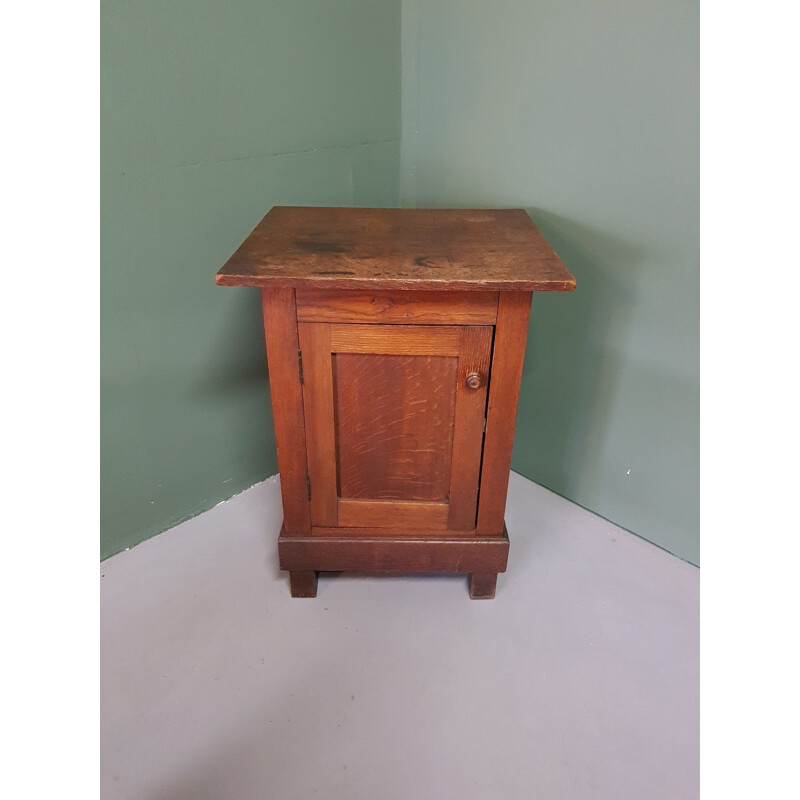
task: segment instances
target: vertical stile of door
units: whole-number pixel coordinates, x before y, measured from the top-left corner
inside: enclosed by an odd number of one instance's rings
[[[284,514],[284,531],[287,536],[311,534],[311,519],[305,484],[307,471],[306,452],[306,439],[303,409],[303,399],[297,366],[298,338],[294,290],[290,288],[262,289],[262,307],[270,381],[270,390]]]
[[[492,328],[485,326],[467,326],[461,328],[461,339],[457,375],[455,416],[449,500],[448,530],[475,530],[485,410],[491,346]],[[477,389],[469,389],[466,383],[468,375],[473,372],[481,375],[482,385]]]
[[[308,464],[311,483],[311,516],[313,525],[328,526],[337,526],[338,518],[333,382],[330,323],[300,323],[298,327],[300,348],[302,352],[304,380],[303,389],[306,435],[309,442],[308,455]]]
[[[492,357],[491,380],[488,402],[480,484],[477,529],[478,535],[502,535],[504,528],[504,518],[514,436],[519,390],[523,366],[531,304],[531,292],[501,292],[499,302]]]

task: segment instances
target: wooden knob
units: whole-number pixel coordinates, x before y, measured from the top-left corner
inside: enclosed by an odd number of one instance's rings
[[[469,389],[474,390],[480,388],[483,382],[481,375],[477,372],[472,372],[467,375],[466,381],[466,385]]]

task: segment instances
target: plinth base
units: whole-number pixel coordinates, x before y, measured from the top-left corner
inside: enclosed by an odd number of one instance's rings
[[[316,597],[316,573],[323,571],[335,571],[377,573],[412,573],[437,572],[470,574],[470,596],[474,599],[490,599],[494,596],[497,573],[506,571],[509,548],[508,534],[505,525],[502,535],[493,536],[455,535],[416,535],[356,533],[343,529],[335,534],[296,536],[287,535],[282,526],[278,542],[280,568],[289,571],[292,597]]]

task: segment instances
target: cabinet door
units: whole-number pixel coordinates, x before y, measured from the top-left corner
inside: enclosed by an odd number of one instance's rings
[[[310,489],[311,521],[316,534],[336,527],[413,531],[472,532],[475,528],[492,335],[492,326],[340,324],[330,323],[299,323]]]

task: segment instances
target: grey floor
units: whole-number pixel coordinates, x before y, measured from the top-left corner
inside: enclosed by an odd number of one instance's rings
[[[495,601],[469,601],[465,578],[456,576],[365,577],[323,574],[316,599],[290,599],[287,577],[278,571],[275,544],[281,520],[278,478],[273,478],[198,517],[102,563],[102,797],[106,800],[291,800],[494,799],[677,800],[698,796],[698,570],[513,473],[506,521],[511,539],[509,571],[500,577]]]

